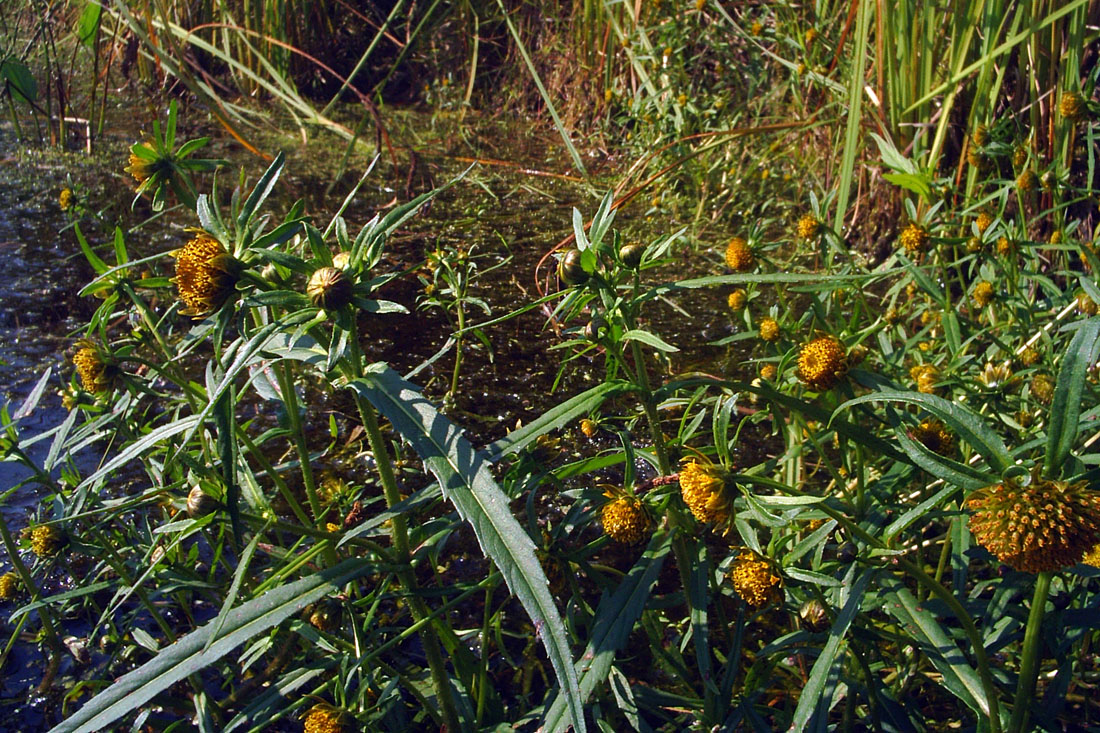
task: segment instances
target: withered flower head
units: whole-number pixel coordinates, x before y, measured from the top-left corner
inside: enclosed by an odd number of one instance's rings
[[[314,271],[307,284],[306,293],[313,305],[328,310],[336,310],[350,303],[352,299],[354,285],[344,270],[333,267],[321,267]]]
[[[972,493],[965,503],[972,513],[969,526],[977,541],[1001,561],[1017,570],[1033,573],[1064,568],[1076,564],[1100,542],[1100,493],[1088,489],[1086,481],[1070,482],[1045,480],[1035,477],[1029,485],[1022,486],[1007,482],[987,487]]]

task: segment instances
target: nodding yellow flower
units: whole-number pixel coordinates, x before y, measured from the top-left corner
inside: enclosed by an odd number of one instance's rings
[[[910,436],[929,450],[940,455],[947,456],[953,451],[955,443],[954,436],[950,433],[942,422],[933,418],[929,418],[920,422],[917,427],[910,431]]]
[[[983,234],[992,224],[994,220],[993,216],[986,211],[982,211],[978,215],[975,222],[979,234]]]
[[[591,438],[598,432],[598,425],[593,420],[585,418],[580,421],[580,430],[586,437]]]
[[[1032,394],[1041,402],[1045,404],[1050,404],[1053,399],[1055,387],[1055,383],[1053,379],[1050,375],[1040,373],[1035,375],[1032,379],[1030,385]]]
[[[1040,358],[1040,354],[1035,348],[1027,347],[1020,353],[1018,358],[1023,366],[1028,367],[1032,366],[1038,362]]]
[[[693,461],[685,465],[678,476],[683,500],[696,519],[703,523],[711,523],[721,526],[727,524],[734,499],[729,483],[729,472],[721,466]]]
[[[1073,483],[1041,479],[1036,476],[1027,487],[1008,482],[987,487],[971,493],[965,503],[971,511],[970,530],[979,543],[1004,563],[1019,571],[1033,573],[1058,570],[1076,564],[1100,542],[1100,492],[1089,490],[1087,480]]]
[[[810,46],[814,41],[818,35],[816,29],[811,27],[806,30],[804,34],[804,41],[806,46]]]
[[[304,719],[304,733],[344,733],[351,730],[347,723],[347,716],[345,712],[325,703],[319,703],[310,708]]]
[[[746,241],[740,237],[734,237],[729,241],[725,254],[725,259],[728,266],[736,272],[745,272],[753,268],[755,264],[755,259]]]
[[[156,170],[156,163],[141,157],[131,151],[129,154],[129,165],[123,169],[132,176],[138,184],[144,183]]]
[[[760,608],[781,600],[782,594],[781,588],[782,582],[780,577],[774,573],[770,562],[750,550],[746,549],[739,553],[731,568],[729,575],[735,592],[746,604],[755,608]]]
[[[934,365],[928,364],[920,364],[911,368],[909,373],[911,378],[916,382],[918,390],[923,393],[932,394],[936,393],[936,384],[939,378],[939,370]]]
[[[8,572],[0,577],[0,601],[8,601],[13,600],[18,596],[19,582],[19,577],[13,572]]]
[[[59,205],[62,211],[66,211],[71,208],[73,199],[73,192],[67,187],[61,190],[59,194]]]
[[[1007,237],[1001,236],[996,243],[996,250],[998,255],[1005,256],[1011,255],[1014,249],[1013,244]]]
[[[775,364],[769,363],[761,366],[760,373],[760,378],[766,381],[774,381],[777,375],[777,368]]]
[[[616,542],[627,545],[633,545],[642,541],[648,533],[649,521],[645,511],[640,500],[632,496],[620,495],[605,503],[601,511],[601,525],[605,533]]]
[[[764,28],[764,24],[758,20],[752,23],[750,30],[753,36],[759,36],[762,32]]]
[[[1088,111],[1087,102],[1079,92],[1069,91],[1062,94],[1059,104],[1059,112],[1067,121],[1074,122],[1078,121],[1084,118]]]
[[[734,311],[739,311],[745,307],[747,300],[747,294],[745,290],[738,288],[731,292],[728,297],[727,302],[729,308]]]
[[[198,318],[207,315],[221,306],[233,292],[239,276],[239,262],[230,256],[220,242],[204,233],[200,233],[176,253],[176,275],[173,279],[177,287],[180,299],[186,307],[181,313]]]
[[[66,542],[65,533],[55,525],[40,525],[33,528],[30,534],[32,551],[38,556],[43,558],[55,556],[60,553]]]
[[[985,124],[978,124],[972,133],[971,138],[974,145],[983,146],[988,143],[989,139],[988,128]]]
[[[912,221],[902,232],[899,238],[901,244],[910,257],[917,257],[926,250],[929,240],[929,234],[928,230]]]
[[[113,386],[117,373],[117,369],[104,354],[98,345],[90,339],[83,339],[76,343],[79,347],[71,359],[83,386],[87,392],[97,393],[109,390]]]
[[[823,336],[810,341],[801,348],[798,359],[797,375],[809,387],[818,391],[824,391],[833,387],[847,374],[848,368],[847,354],[842,344],[833,336]]]
[[[681,93],[677,99],[678,104],[682,107],[686,105],[688,101],[688,97],[685,93]]]
[[[1097,303],[1085,292],[1077,293],[1076,300],[1078,311],[1085,315],[1092,316],[1097,314],[1098,308]]]
[[[1019,175],[1016,180],[1016,185],[1021,193],[1027,193],[1036,189],[1039,185],[1039,180],[1035,172],[1030,169],[1024,169]]]
[[[780,329],[778,324],[773,318],[765,318],[761,320],[758,331],[760,339],[767,342],[774,342],[778,340],[780,336]]]
[[[972,291],[972,298],[974,302],[979,308],[983,308],[993,301],[994,295],[994,290],[992,284],[984,280],[976,283]]]
[[[808,240],[817,235],[821,227],[821,222],[812,214],[808,213],[802,215],[799,219],[796,225],[796,237],[802,240]]]

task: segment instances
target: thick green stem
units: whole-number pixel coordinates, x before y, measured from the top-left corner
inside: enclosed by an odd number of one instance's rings
[[[382,484],[387,507],[391,509],[401,501],[400,495],[387,448],[373,406],[356,393],[355,399],[365,428]],[[462,730],[452,696],[450,684],[437,635],[432,625],[428,624],[424,628],[421,638],[437,698],[440,703],[448,731]],[[403,515],[397,514],[391,520],[391,535],[398,567],[397,576],[409,594],[409,607],[415,621],[420,621],[431,616],[430,610],[421,597],[417,595],[417,584],[412,568],[406,521]]]
[[[1010,733],[1024,733],[1028,722],[1030,702],[1035,689],[1041,658],[1041,627],[1052,576],[1051,570],[1038,574],[1026,628],[1017,686],[1009,728]]]
[[[672,473],[671,466],[664,435],[660,428],[659,421],[645,364],[643,355],[638,341],[630,341],[638,385],[641,395],[641,401],[649,426],[658,462],[659,471],[663,475],[668,475]]]

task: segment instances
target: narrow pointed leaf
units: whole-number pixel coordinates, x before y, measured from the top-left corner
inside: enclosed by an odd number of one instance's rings
[[[1082,394],[1087,369],[1095,361],[1097,340],[1100,335],[1100,318],[1092,318],[1085,322],[1074,335],[1063,358],[1050,411],[1048,434],[1045,457],[1044,474],[1050,478],[1055,478],[1064,465],[1077,436]]]

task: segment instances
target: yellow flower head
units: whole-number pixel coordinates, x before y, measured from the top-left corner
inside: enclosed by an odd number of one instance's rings
[[[1098,544],[1090,550],[1084,557],[1082,561],[1083,562],[1094,567],[1100,568],[1100,544]]]
[[[1086,480],[1073,483],[1035,478],[1026,486],[1004,483],[987,487],[972,493],[965,503],[972,513],[969,526],[978,542],[1003,562],[1020,571],[1034,573],[1065,568],[1077,563],[1100,542],[1100,493],[1088,489]]]
[[[747,301],[747,294],[745,290],[738,288],[731,292],[728,297],[727,303],[730,310],[737,311],[741,310],[745,305]]]
[[[239,263],[227,253],[221,243],[204,233],[200,233],[176,253],[176,276],[173,280],[177,287],[180,299],[186,307],[181,313],[195,317],[205,316],[220,307],[233,292],[239,275]]]
[[[679,475],[679,481],[683,500],[697,520],[704,523],[713,523],[720,526],[726,524],[732,507],[733,497],[729,482],[729,472],[718,465],[701,463],[693,461],[684,466]]]
[[[33,528],[30,534],[32,551],[40,557],[51,557],[57,555],[65,545],[66,539],[64,532],[54,525],[40,525]]]
[[[0,576],[0,601],[8,601],[13,600],[18,596],[19,582],[19,577],[13,572],[8,572]]]
[[[942,422],[933,418],[922,420],[917,427],[910,431],[910,436],[915,440],[931,451],[944,456],[948,455],[953,451],[955,442],[954,436],[950,433]]]
[[[1075,122],[1084,118],[1088,111],[1087,103],[1081,94],[1073,91],[1063,93],[1059,103],[1059,113],[1068,121]]]
[[[846,375],[849,366],[845,349],[837,339],[831,336],[824,336],[815,339],[804,345],[799,352],[797,373],[800,379],[811,388],[820,391],[828,390]]]
[[[323,703],[318,703],[311,708],[305,716],[304,725],[304,733],[344,733],[350,729],[346,722],[347,715],[342,711],[330,705]]]
[[[934,365],[928,364],[921,364],[915,366],[910,369],[910,376],[917,384],[918,391],[925,393],[932,394],[936,392],[936,384],[939,378],[939,371]]]
[[[813,43],[816,38],[818,34],[815,28],[810,27],[806,30],[804,34],[805,45],[809,46]]]
[[[155,164],[137,155],[133,152],[129,153],[129,165],[123,169],[132,176],[138,184],[144,183],[147,179],[151,177],[155,171]]]
[[[755,259],[746,241],[740,237],[733,237],[728,244],[725,256],[726,262],[729,267],[736,272],[745,272],[751,270],[755,264]]]
[[[762,366],[760,370],[760,378],[766,381],[774,381],[777,375],[777,368],[775,364],[767,363]]]
[[[649,525],[648,518],[640,501],[635,497],[622,495],[612,499],[605,504],[601,511],[601,524],[605,533],[613,540],[621,544],[633,545],[642,541],[647,534]]]
[[[1012,254],[1014,248],[1012,242],[1006,237],[1001,236],[996,243],[996,250],[999,255],[1004,256],[1008,256]]]
[[[1040,358],[1040,353],[1034,348],[1029,347],[1020,352],[1019,359],[1022,365],[1028,367],[1032,366],[1038,362]]]
[[[1037,374],[1032,378],[1031,385],[1031,393],[1041,402],[1045,404],[1051,404],[1054,395],[1055,383],[1052,377],[1046,374]]]
[[[773,318],[763,318],[759,325],[759,336],[763,341],[770,342],[774,342],[778,340],[780,336],[780,329],[778,324]]]
[[[685,93],[681,93],[677,99],[678,104],[682,107],[686,105],[688,101],[688,97]]]
[[[587,438],[592,438],[597,433],[598,429],[597,423],[590,419],[581,419],[580,426],[581,431]]]
[[[772,566],[766,559],[747,549],[739,553],[731,568],[729,575],[737,595],[750,606],[759,608],[781,600],[782,594],[781,588],[782,582],[780,577],[773,572]]]
[[[1014,149],[1012,159],[1013,166],[1018,169],[1023,167],[1027,163],[1028,157],[1028,148],[1023,144],[1018,144]]]
[[[985,211],[981,211],[976,219],[975,223],[979,233],[982,234],[992,225],[994,219],[993,219],[992,215]]]
[[[68,187],[61,189],[59,196],[59,205],[62,211],[66,211],[72,206],[73,196],[73,192]]]
[[[898,239],[908,255],[912,257],[916,257],[925,251],[928,245],[929,239],[929,234],[928,230],[912,221],[903,231]]]
[[[758,20],[753,22],[750,29],[753,36],[758,36],[763,32],[764,26],[761,21]]]
[[[979,308],[983,308],[993,300],[994,296],[994,292],[992,284],[986,281],[979,281],[974,287],[972,293],[972,298],[974,302]]]
[[[810,240],[819,233],[821,226],[821,222],[813,215],[808,213],[802,215],[799,219],[796,225],[796,235],[798,239],[805,240]]]
[[[988,143],[989,140],[988,127],[984,124],[979,123],[972,132],[971,139],[973,144],[979,146],[983,146]]]
[[[76,344],[80,347],[73,356],[72,360],[84,389],[89,392],[96,393],[109,390],[113,386],[117,373],[116,367],[109,362],[95,342],[87,339],[83,339]]]

